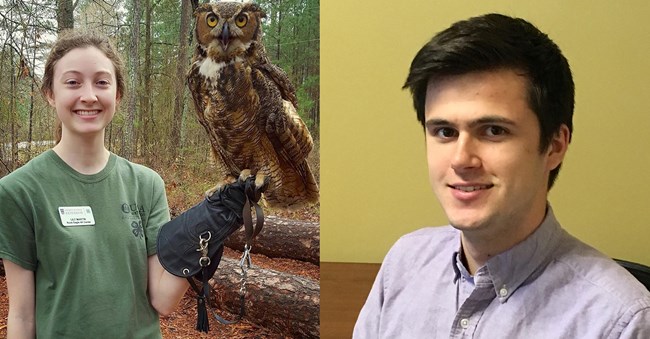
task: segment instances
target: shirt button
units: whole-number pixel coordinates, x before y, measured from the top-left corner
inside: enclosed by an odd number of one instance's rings
[[[465,318],[466,319],[461,319],[460,323],[461,327],[465,329],[467,328],[469,324],[469,320]]]
[[[502,297],[506,297],[508,294],[508,290],[505,288],[501,288],[499,291],[499,295]]]

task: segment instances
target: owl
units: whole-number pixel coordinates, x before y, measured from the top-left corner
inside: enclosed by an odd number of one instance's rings
[[[296,111],[297,99],[294,87],[283,70],[270,62],[262,42],[262,20],[266,15],[257,4],[246,2],[224,1],[210,4],[203,4],[195,10],[195,36],[197,44],[187,79],[199,122],[207,132],[218,171],[222,174],[221,184],[235,181],[242,171],[249,171],[258,179],[267,181],[268,186],[263,194],[267,206],[294,209],[318,201],[319,189],[306,159],[313,147],[313,140],[308,130]],[[218,189],[219,185],[206,194]]]

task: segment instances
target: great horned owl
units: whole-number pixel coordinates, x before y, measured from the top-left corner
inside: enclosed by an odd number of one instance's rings
[[[250,2],[246,3],[223,1],[199,6],[194,14],[196,20],[195,33],[197,44],[191,67],[188,73],[188,85],[192,95],[199,121],[208,133],[217,167],[226,182],[233,181],[244,170],[249,170],[258,177],[263,176],[270,180],[264,195],[267,204],[272,207],[293,208],[318,201],[318,187],[306,159],[313,146],[313,140],[307,128],[296,112],[297,100],[294,87],[281,69],[270,62],[261,40],[262,34],[261,20],[266,15],[259,6]]]

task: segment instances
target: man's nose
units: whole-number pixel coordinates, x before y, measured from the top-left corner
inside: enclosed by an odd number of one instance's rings
[[[456,171],[460,171],[480,167],[481,161],[478,152],[478,142],[473,138],[470,135],[461,133],[456,142],[454,151],[451,162],[451,167]]]

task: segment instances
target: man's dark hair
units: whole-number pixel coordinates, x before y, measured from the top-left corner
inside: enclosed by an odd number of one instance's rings
[[[569,65],[559,48],[549,37],[527,21],[498,14],[489,14],[458,22],[436,35],[420,49],[412,62],[404,88],[410,88],[418,119],[424,127],[425,119],[425,103],[428,84],[440,81],[449,76],[466,74],[471,72],[510,69],[523,73],[528,79],[528,99],[531,110],[536,114],[541,133],[539,151],[544,153],[563,123],[569,128],[569,141],[573,130],[572,121],[574,105],[574,85]],[[548,190],[552,187],[560,168],[559,166],[550,172]]]

